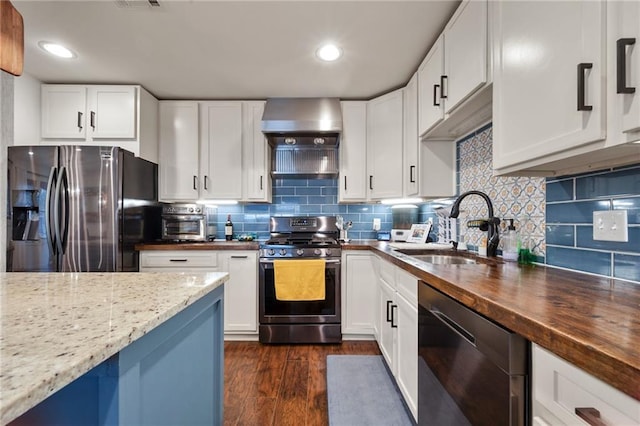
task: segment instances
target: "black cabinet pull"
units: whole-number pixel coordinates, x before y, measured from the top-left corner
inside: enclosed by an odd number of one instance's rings
[[[399,306],[397,305],[392,305],[391,307],[392,311],[391,320],[391,326],[392,328],[396,328],[398,327],[396,323],[394,322],[395,318],[394,309],[395,309]]]
[[[410,166],[410,183],[416,183],[414,174],[416,167],[417,166],[414,165]]]
[[[259,180],[260,183],[259,186],[260,190],[263,190],[263,177],[261,174],[260,178],[260,182]]]
[[[197,190],[197,176],[194,175],[193,178],[193,189],[196,190]]]
[[[435,106],[439,107],[441,103],[437,102],[438,96],[437,94],[438,90],[441,86],[437,84],[436,83],[433,87],[433,106]]]
[[[95,131],[95,115],[96,115],[94,111],[91,111],[90,114],[90,125]]]
[[[373,190],[373,177],[371,174],[369,177],[369,189],[372,190]]]
[[[81,129],[83,128],[82,123],[82,119],[83,113],[79,111],[78,110],[77,117],[77,126],[80,130]]]
[[[189,260],[187,259],[170,259],[170,262],[186,262]]]
[[[627,65],[626,58],[627,58],[626,51],[626,47],[630,46],[635,44],[636,40],[635,38],[622,38],[617,40],[616,45],[617,57],[616,55],[617,77],[617,93],[630,94],[635,93],[635,87],[626,87],[626,69]]]
[[[346,192],[347,188],[347,176],[345,176],[344,179],[344,189]]]
[[[441,75],[440,80],[440,98],[442,99],[446,99],[447,97],[448,96],[444,93],[445,81],[449,79],[448,78],[446,75]],[[448,89],[447,92],[448,94]]]
[[[208,184],[207,186],[208,177],[206,174],[204,177],[204,189],[207,190],[208,190]]]
[[[386,321],[388,322],[392,322],[391,310],[390,309],[392,302],[393,301],[389,300],[386,303],[387,308],[386,317]]]
[[[577,111],[590,111],[594,108],[590,105],[586,105],[585,96],[586,86],[585,71],[593,68],[593,63],[580,63],[577,67],[578,78],[577,79]]]

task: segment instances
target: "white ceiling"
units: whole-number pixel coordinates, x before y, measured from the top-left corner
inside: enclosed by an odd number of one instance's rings
[[[159,0],[160,8],[149,8],[144,0],[133,7],[121,7],[114,1],[40,1],[12,0],[13,4],[23,16],[25,28],[25,72],[46,83],[140,84],[160,99],[261,99],[278,96],[291,97],[328,96],[346,99],[369,99],[403,85],[408,81],[458,5],[460,0],[368,1],[221,1]],[[70,61],[50,57],[36,45],[41,40],[64,43],[79,55]],[[335,63],[323,63],[314,57],[314,52],[324,41],[335,41],[344,51],[343,59]]]

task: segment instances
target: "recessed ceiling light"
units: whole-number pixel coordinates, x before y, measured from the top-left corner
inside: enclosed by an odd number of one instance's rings
[[[69,49],[59,44],[45,41],[41,41],[37,43],[41,48],[49,53],[58,57],[68,59],[75,58],[77,55]]]
[[[332,44],[326,44],[319,48],[316,52],[316,56],[320,59],[324,61],[334,61],[340,58],[342,54],[342,50],[336,46]]]

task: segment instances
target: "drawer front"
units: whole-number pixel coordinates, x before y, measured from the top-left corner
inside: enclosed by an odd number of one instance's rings
[[[395,265],[383,259],[379,259],[379,273],[381,278],[390,286],[395,290],[396,286],[395,281]]]
[[[534,417],[537,415],[535,411],[536,404],[540,404],[554,416],[565,424],[587,424],[576,413],[576,408],[583,411],[599,417],[604,424],[611,425],[640,425],[640,402],[623,393],[564,360],[534,344],[532,348],[533,354],[533,379]]]
[[[413,307],[417,308],[417,300],[418,278],[409,273],[401,268],[397,267],[396,270],[396,288],[399,293],[412,304]]]
[[[193,268],[216,268],[218,265],[218,259],[217,252],[213,251],[142,251],[140,254],[140,268],[166,268],[183,270]]]

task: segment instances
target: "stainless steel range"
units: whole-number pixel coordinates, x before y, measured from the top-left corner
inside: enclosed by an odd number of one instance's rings
[[[270,222],[271,238],[261,245],[259,265],[259,340],[264,343],[341,343],[341,281],[340,277],[341,261],[341,247],[338,241],[339,232],[336,226],[336,218],[330,216],[298,217],[271,217]],[[304,260],[322,259],[324,263],[324,300],[281,300],[276,297],[276,277],[275,269],[289,261],[298,260],[301,275],[305,266]]]

